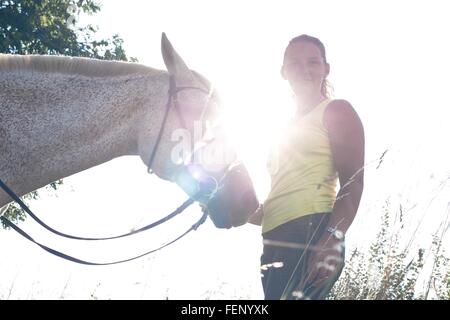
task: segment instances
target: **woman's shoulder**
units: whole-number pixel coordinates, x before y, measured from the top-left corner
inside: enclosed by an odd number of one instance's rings
[[[350,102],[344,99],[334,99],[330,100],[327,106],[327,109],[341,108],[348,109],[353,109],[353,107]]]
[[[327,106],[325,111],[323,120],[326,127],[328,127],[334,123],[344,124],[346,123],[350,123],[355,121],[360,122],[360,119],[356,111],[350,102],[344,99],[334,99],[329,102]]]

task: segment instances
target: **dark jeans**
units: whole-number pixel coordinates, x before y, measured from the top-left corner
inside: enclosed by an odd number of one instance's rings
[[[301,283],[303,284],[302,297],[314,300],[323,299],[329,292],[342,271],[342,266],[337,272],[335,276],[324,284],[320,286],[316,286],[308,282],[307,265],[310,255],[311,250],[300,248],[290,248],[274,243],[268,245],[267,240],[278,241],[305,246],[308,244],[313,245],[318,241],[325,231],[329,217],[329,213],[316,213],[290,221],[278,227],[263,234],[264,244],[261,260],[262,283],[266,300],[277,300],[281,298],[294,299],[302,298],[300,297],[294,297],[291,292]],[[277,266],[276,262],[282,262],[282,267]],[[342,253],[342,260],[345,254]]]

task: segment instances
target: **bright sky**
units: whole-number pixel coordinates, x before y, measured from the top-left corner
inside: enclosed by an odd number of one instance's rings
[[[127,54],[152,67],[165,69],[160,51],[161,32],[166,32],[171,42],[190,68],[197,70],[214,82],[224,101],[228,119],[232,119],[230,134],[250,171],[262,202],[270,187],[265,167],[268,142],[273,139],[292,109],[289,89],[279,75],[284,49],[290,38],[303,33],[317,36],[324,42],[331,67],[330,80],[335,89],[335,97],[349,100],[360,115],[366,131],[366,163],[372,163],[388,148],[385,160],[378,170],[375,164],[368,165],[364,195],[358,217],[348,235],[349,246],[369,241],[376,230],[373,226],[379,219],[382,208],[388,196],[395,210],[400,202],[405,207],[417,205],[408,213],[412,228],[419,218],[428,224],[418,235],[426,236],[442,219],[450,194],[448,186],[436,192],[440,181],[450,180],[450,153],[447,148],[449,105],[447,98],[450,48],[447,32],[450,28],[448,4],[444,1],[226,1],[172,0],[156,1],[103,1],[102,11],[90,20],[100,27],[99,37],[108,37],[117,32],[124,40]],[[208,221],[199,230],[153,256],[119,266],[105,267],[89,267],[79,266],[52,256],[10,232],[0,232],[2,247],[0,299],[90,299],[205,299],[260,299],[262,295],[259,279],[259,259],[262,248],[259,228],[250,225],[230,230],[218,230]],[[146,168],[138,158],[127,157],[115,160],[66,179],[57,196],[50,195],[32,203],[32,209],[51,225],[63,231],[90,236],[116,234],[149,223],[173,210],[186,197],[177,187],[146,174]],[[102,261],[124,258],[148,250],[176,237],[198,219],[200,212],[197,205],[166,226],[130,241],[121,240],[110,244],[75,244],[49,236],[29,220],[21,225],[37,239],[80,258]]]

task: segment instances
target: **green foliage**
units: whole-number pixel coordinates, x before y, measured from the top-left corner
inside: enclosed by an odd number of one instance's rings
[[[25,54],[43,54],[77,56],[108,60],[128,60],[123,45],[123,40],[117,35],[113,35],[111,39],[94,40],[94,36],[98,29],[91,25],[81,27],[77,25],[78,16],[83,13],[91,15],[100,11],[100,6],[92,0],[0,0],[0,53]],[[26,213],[16,204],[10,204],[6,210],[5,217],[15,222],[24,221]],[[39,197],[38,192],[35,191],[21,198],[26,203]],[[51,183],[46,187],[56,190],[61,181]],[[130,61],[137,61],[134,57]]]
[[[8,204],[4,216],[12,222],[17,223],[20,221],[25,221],[26,216],[25,212],[16,202]],[[30,200],[35,200],[39,198],[39,194],[38,191],[33,191],[20,198],[28,206]],[[63,180],[59,180],[49,184],[45,188],[50,191],[55,192],[58,188],[59,185],[63,184]],[[2,221],[1,224],[4,229],[10,229]]]
[[[383,209],[382,222],[377,236],[366,253],[354,248],[339,279],[326,299],[349,299],[354,300],[358,299],[397,300],[428,299],[430,290],[432,287],[437,299],[450,299],[450,259],[446,257],[442,245],[442,237],[435,236],[429,250],[433,255],[434,261],[432,269],[428,276],[428,287],[426,292],[418,292],[418,277],[428,272],[424,268],[426,250],[421,248],[411,254],[409,245],[402,249],[399,240],[403,228],[395,229],[395,221],[391,221],[389,213],[393,210],[387,201]],[[403,218],[400,214],[400,223]]]
[[[100,11],[100,6],[91,0],[80,0],[76,1],[66,0],[2,0],[0,4],[0,52],[4,53],[25,54],[56,54],[72,56],[79,56],[112,60],[128,60],[123,47],[123,41],[117,34],[110,39],[96,40],[93,39],[97,29],[91,25],[81,27],[76,25],[78,17],[81,12],[92,15]]]
[[[442,235],[440,238],[436,233],[433,237],[433,241],[432,252],[434,260],[433,261],[432,272],[430,277],[428,283],[427,289],[425,295],[426,299],[429,295],[432,288],[437,299],[450,300],[450,258],[446,257],[444,253],[444,249],[442,247]]]

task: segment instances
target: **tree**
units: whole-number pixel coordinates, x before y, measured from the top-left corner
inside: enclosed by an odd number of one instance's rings
[[[128,61],[123,45],[123,41],[118,35],[114,35],[109,39],[95,40],[94,36],[98,29],[91,25],[79,26],[78,19],[81,13],[91,15],[101,11],[100,7],[94,0],[0,0],[0,53],[25,54],[41,54],[78,56],[109,60],[117,60]],[[5,213],[5,217],[16,222],[25,220],[25,213],[17,204],[10,204]],[[34,191],[22,197],[22,201],[39,198],[38,192]],[[59,180],[50,184],[47,188],[56,190],[63,180]],[[129,61],[138,61],[132,57]]]

